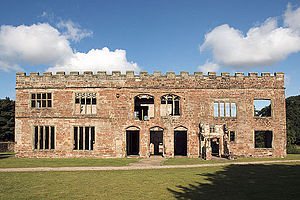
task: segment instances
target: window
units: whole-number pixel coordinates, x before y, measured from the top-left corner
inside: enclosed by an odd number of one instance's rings
[[[255,137],[254,135],[255,143],[255,148],[272,148],[272,131],[255,131]]]
[[[254,116],[261,117],[271,117],[271,100],[269,99],[255,99],[254,102]]]
[[[34,126],[33,144],[33,148],[37,150],[44,150],[55,149],[55,130],[54,126]]]
[[[96,93],[75,93],[75,114],[96,114],[97,110],[96,103]]]
[[[74,145],[73,149],[76,150],[93,150],[93,148],[95,141],[95,127],[76,127],[78,126],[74,127]]]
[[[169,94],[161,97],[161,105],[160,110],[161,116],[179,116],[180,114],[180,97],[175,95]]]
[[[214,102],[213,105],[214,113],[214,117],[236,117],[236,103],[234,102]]]
[[[210,125],[212,126],[208,127],[210,128],[210,133],[215,133],[215,126]]]
[[[230,142],[235,142],[235,131],[230,131]]]
[[[52,107],[52,93],[31,93],[31,107],[34,108],[39,108]]]
[[[146,94],[142,94],[137,96],[134,99],[134,115],[135,119],[144,120],[149,120],[149,118],[154,118],[154,97]]]

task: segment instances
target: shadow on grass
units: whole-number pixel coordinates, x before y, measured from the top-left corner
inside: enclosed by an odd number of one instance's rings
[[[300,165],[281,165],[232,165],[223,167],[221,171],[216,171],[215,173],[197,174],[199,177],[199,181],[187,186],[180,185],[173,189],[167,188],[177,199],[214,199],[218,200],[223,199],[299,199],[300,193]]]

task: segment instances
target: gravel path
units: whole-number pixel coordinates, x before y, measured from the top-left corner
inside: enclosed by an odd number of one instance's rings
[[[287,163],[300,162],[300,160],[275,160],[271,161],[265,161],[243,162],[238,162],[224,163],[206,164],[184,165],[168,165],[164,166],[152,165],[133,165],[129,166],[113,167],[55,167],[51,167],[29,168],[6,168],[0,169],[0,172],[20,172],[41,171],[100,171],[121,170],[131,170],[152,169],[160,169],[181,168],[193,168],[202,167],[217,166],[238,165],[259,164],[281,163]]]

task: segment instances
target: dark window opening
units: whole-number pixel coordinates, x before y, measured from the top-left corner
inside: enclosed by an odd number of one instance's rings
[[[230,142],[234,142],[235,140],[235,131],[230,131]]]
[[[134,98],[134,115],[136,119],[143,120],[149,120],[149,118],[153,118],[154,116],[154,99],[152,96],[148,95],[139,95]]]
[[[79,104],[80,103],[79,98],[75,98],[75,104]]]
[[[96,105],[96,98],[92,98],[92,105]]]
[[[76,150],[93,150],[93,146],[95,142],[95,128],[93,127],[74,127],[74,134],[73,149]]]
[[[33,148],[39,150],[44,150],[55,149],[55,134],[54,130],[56,129],[52,126],[51,127],[47,126],[36,126],[34,127],[33,142]]]
[[[272,148],[272,131],[255,131],[255,148]]]
[[[261,117],[271,117],[271,100],[269,99],[255,99],[254,102],[254,116]]]

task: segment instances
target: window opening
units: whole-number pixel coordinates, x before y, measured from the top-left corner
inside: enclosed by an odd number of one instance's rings
[[[169,94],[161,97],[161,106],[160,108],[161,116],[179,116],[180,114],[180,97],[176,95]]]
[[[78,126],[74,127],[74,140],[73,149],[76,150],[93,150],[93,148],[95,141],[95,127],[76,127]]]
[[[273,138],[272,131],[255,131],[255,148],[272,148],[272,140]]]
[[[52,126],[36,126],[34,127],[33,142],[33,148],[38,150],[42,150],[55,149],[55,128]]]
[[[134,115],[135,119],[144,120],[149,120],[150,118],[154,118],[154,100],[153,96],[147,95],[139,95],[134,98]]]
[[[96,108],[96,93],[75,93],[75,114],[96,114],[97,109]]]
[[[261,117],[271,117],[271,100],[269,99],[255,99],[254,102],[254,116]]]
[[[33,108],[37,107],[35,108],[41,108],[52,107],[52,94],[50,93],[32,93],[31,96],[31,107]]]

